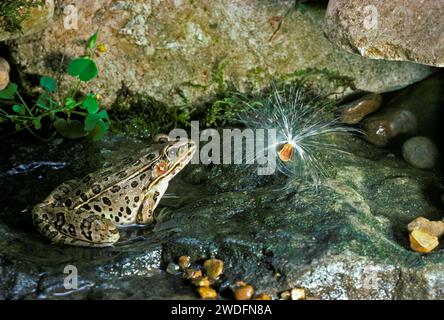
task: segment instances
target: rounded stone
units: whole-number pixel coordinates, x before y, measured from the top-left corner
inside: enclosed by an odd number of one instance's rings
[[[174,263],[171,262],[167,265],[166,272],[173,275],[176,275],[180,270],[178,265]]]
[[[8,62],[4,58],[0,57],[0,90],[2,90],[6,88],[8,86],[9,82],[9,77],[10,67]]]
[[[403,156],[405,160],[413,166],[418,168],[425,169],[430,169],[434,167],[436,163],[438,156],[438,149],[436,146],[429,138],[420,136],[416,136],[409,139],[403,144],[402,149]]]
[[[236,290],[234,295],[236,300],[249,300],[253,297],[254,293],[254,288],[250,285],[245,285],[247,286],[243,286],[237,289]]]

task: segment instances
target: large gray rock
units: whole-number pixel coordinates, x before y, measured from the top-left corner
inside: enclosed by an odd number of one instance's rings
[[[329,39],[344,49],[370,58],[403,61],[410,61],[433,66],[444,67],[444,22],[442,18],[444,14],[444,0],[425,1],[409,0],[393,0],[389,1],[369,0],[358,1],[352,0],[330,0],[325,19],[324,31]]]
[[[93,249],[51,246],[32,226],[30,212],[33,205],[44,198],[56,185],[67,179],[81,176],[110,160],[123,157],[146,144],[142,142],[114,138],[98,144],[76,144],[68,142],[58,146],[18,146],[13,143],[3,145],[0,152],[11,155],[8,161],[0,163],[1,191],[0,209],[0,297],[38,299],[109,298],[172,298],[195,297],[191,288],[177,278],[161,271],[170,262],[187,253],[195,262],[213,256],[225,260],[224,282],[228,284],[240,279],[252,284],[260,292],[272,294],[294,287],[306,287],[310,295],[326,299],[444,299],[444,251],[441,247],[429,254],[423,255],[410,251],[406,225],[420,214],[436,221],[440,195],[438,179],[435,172],[416,169],[404,162],[401,155],[393,156],[356,138],[337,141],[347,147],[351,154],[325,154],[331,175],[317,190],[306,184],[281,188],[286,180],[281,176],[257,176],[255,167],[189,165],[172,184],[168,192],[176,194],[177,198],[162,199],[161,206],[170,210],[158,216],[159,223],[144,229],[130,229],[123,234],[122,242],[112,248]],[[66,290],[63,286],[65,265],[76,265],[79,277],[79,290]]]
[[[200,0],[192,1],[171,0],[165,1],[106,0],[100,1],[83,1],[61,0],[54,23],[41,34],[18,40],[12,45],[14,56],[24,73],[36,75],[55,75],[60,69],[60,61],[63,56],[65,64],[70,58],[84,54],[84,42],[95,30],[99,30],[99,43],[105,43],[109,51],[98,59],[100,77],[89,84],[85,91],[95,91],[101,94],[104,105],[109,105],[116,98],[116,92],[124,86],[135,92],[144,93],[168,104],[183,104],[185,100],[191,103],[207,101],[230,85],[242,90],[267,86],[273,78],[290,79],[304,73],[306,69],[315,68],[311,78],[324,80],[321,86],[340,93],[344,88],[344,82],[330,82],[333,73],[350,78],[354,84],[354,89],[378,92],[395,90],[422,79],[431,73],[429,67],[408,63],[373,61],[345,52],[332,44],[323,36],[322,27],[325,9],[312,6],[303,14],[298,10],[290,12],[278,31],[279,21],[294,1],[261,1],[257,0],[213,1]],[[61,87],[67,89],[66,77]]]

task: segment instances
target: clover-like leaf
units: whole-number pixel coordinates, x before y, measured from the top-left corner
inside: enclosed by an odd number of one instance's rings
[[[91,95],[88,95],[85,99],[82,104],[82,107],[87,110],[89,114],[93,114],[98,112],[99,108],[99,105],[95,97]]]
[[[40,79],[40,86],[46,90],[47,91],[52,93],[56,91],[57,85],[55,79],[51,77],[50,77],[45,76]]]
[[[74,77],[78,77],[81,81],[86,82],[87,82],[94,78],[98,75],[98,70],[96,65],[94,61],[88,58],[78,58],[71,61],[68,66],[68,74]]]
[[[49,104],[49,98],[47,93],[42,93],[38,98],[36,104],[38,107],[43,109],[48,110],[50,109]]]
[[[90,49],[93,49],[94,48],[97,41],[97,37],[98,33],[97,31],[93,36],[92,35],[88,41],[88,45],[86,46]]]
[[[0,91],[0,99],[10,100],[13,99],[17,91],[17,84],[13,83],[9,83],[7,87],[4,89]]]
[[[60,118],[53,123],[53,124],[57,132],[64,138],[70,139],[74,139],[82,137],[85,137],[87,133],[85,131],[83,128],[83,123],[77,120],[67,120]]]
[[[90,131],[94,130],[99,122],[105,124],[107,130],[108,128],[108,124],[104,120],[109,121],[109,118],[107,113],[106,110],[103,110],[99,112],[94,114],[89,114],[85,119],[84,124],[84,128],[86,131]]]
[[[65,100],[65,105],[66,109],[68,109],[69,110],[74,108],[76,104],[76,101],[73,99],[69,97],[68,96]]]
[[[23,105],[17,104],[15,106],[14,104],[12,108],[13,110],[13,111],[19,114],[23,114],[25,113],[25,109]]]
[[[93,141],[97,141],[102,139],[106,134],[108,130],[108,124],[106,123],[101,119],[99,119],[96,124],[96,125],[92,131],[90,132],[89,136]]]
[[[40,118],[35,118],[33,121],[34,128],[37,130],[40,130],[41,128],[41,122]]]

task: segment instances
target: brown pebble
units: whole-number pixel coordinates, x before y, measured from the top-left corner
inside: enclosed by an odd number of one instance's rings
[[[349,124],[356,124],[360,122],[365,116],[377,110],[380,106],[382,102],[382,96],[379,94],[368,94],[355,101],[349,103],[341,107],[341,111],[340,120],[342,123]]]
[[[280,293],[280,298],[284,300],[289,300],[291,296],[291,295],[290,291],[284,291]]]
[[[202,277],[202,271],[197,269],[186,269],[184,272],[183,276],[185,279],[192,280],[197,279]]]
[[[365,134],[365,139],[376,146],[384,146],[388,145],[390,141],[401,134],[414,133],[417,127],[417,120],[415,116],[411,111],[403,109],[398,109],[396,110],[388,111],[383,114],[374,115],[367,118],[362,122],[362,128]]]
[[[439,238],[444,235],[444,222],[442,221],[431,221],[423,217],[418,217],[408,224],[407,228],[409,232],[411,232],[416,229],[420,229],[425,232],[429,234],[438,238]]]
[[[209,287],[212,283],[213,282],[209,280],[208,277],[200,277],[202,278],[193,279],[192,282],[195,286],[202,287]]]
[[[10,78],[9,80],[9,77],[10,67],[8,62],[4,58],[0,57],[0,90],[2,90],[6,88],[8,86]]]
[[[420,229],[414,229],[409,235],[410,245],[412,250],[422,253],[426,253],[430,252],[438,246],[439,244],[438,238]]]
[[[184,270],[190,267],[191,263],[191,258],[188,256],[180,256],[178,260],[178,264],[181,269]]]
[[[198,292],[201,298],[206,299],[211,299],[216,298],[217,294],[217,292],[213,289],[209,287],[199,287],[198,290]]]
[[[222,260],[216,259],[209,259],[204,262],[204,268],[206,272],[206,273],[210,279],[217,279],[223,271],[223,268],[224,264]]]
[[[305,294],[305,290],[301,288],[293,288],[290,293],[291,300],[305,300],[306,295]]]
[[[236,290],[234,294],[236,300],[248,300],[252,298],[254,294],[254,288],[250,285],[245,285],[247,286],[242,286],[236,289]]]
[[[255,297],[254,296],[254,300],[272,300],[271,296],[263,293],[259,294]]]

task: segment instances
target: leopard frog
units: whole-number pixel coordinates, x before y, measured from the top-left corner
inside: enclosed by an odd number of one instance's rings
[[[117,226],[136,224],[150,224],[153,220],[153,212],[167,188],[170,180],[190,161],[196,149],[195,144],[192,140],[184,139],[173,140],[165,135],[161,135],[155,140],[155,144],[141,151],[139,156],[126,158],[120,162],[90,174],[80,180],[76,179],[67,181],[58,186],[43,202],[35,206],[32,212],[33,221],[39,232],[56,244],[62,244],[78,246],[103,247],[113,245],[120,238]]]

